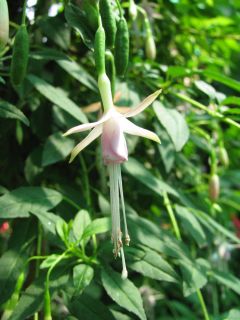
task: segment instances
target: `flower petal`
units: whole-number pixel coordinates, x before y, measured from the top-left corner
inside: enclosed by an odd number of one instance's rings
[[[162,91],[162,89],[159,90],[150,95],[141,102],[138,106],[134,108],[130,111],[123,115],[126,117],[131,117],[136,115],[143,111],[146,108],[155,100]]]
[[[79,153],[87,146],[98,137],[101,135],[102,131],[102,125],[98,125],[89,133],[87,137],[80,142],[72,151],[71,156],[69,162],[70,164],[78,154]]]
[[[90,123],[83,124],[78,126],[76,126],[70,129],[65,133],[62,135],[65,136],[75,133],[82,132],[86,130],[89,130],[106,121],[112,116],[112,110],[110,109],[109,111],[104,114],[103,115],[98,121]]]
[[[127,160],[128,158],[128,152],[126,142],[121,125],[121,120],[122,116],[117,116],[113,117],[103,124],[102,145],[102,149],[104,162],[105,164],[114,163],[121,163]]]
[[[125,118],[124,117],[121,121],[122,128],[124,132],[130,134],[139,136],[147,138],[156,142],[161,143],[159,137],[153,132],[140,127],[136,125],[127,119]]]

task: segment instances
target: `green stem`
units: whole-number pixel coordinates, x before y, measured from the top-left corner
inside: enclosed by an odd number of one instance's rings
[[[123,16],[123,11],[121,7],[121,5],[119,1],[120,0],[116,0],[116,3],[119,11],[120,17],[121,19]]]
[[[164,192],[163,195],[164,200],[164,204],[166,208],[170,218],[174,231],[175,234],[177,239],[180,240],[181,240],[181,235],[179,227],[174,213],[168,196],[166,192]]]
[[[78,210],[79,210],[82,208],[71,199],[65,195],[63,197],[63,200],[70,204],[71,205]]]
[[[41,255],[42,247],[43,232],[42,227],[40,222],[38,222],[38,229],[37,246],[36,255],[39,256]],[[40,262],[37,258],[36,263],[36,277],[40,276],[39,275],[39,268]]]
[[[201,289],[198,289],[196,290],[199,301],[201,305],[202,310],[204,315],[204,319],[206,320],[210,320],[210,317],[209,317],[205,302],[202,294],[200,290]]]
[[[38,224],[38,229],[37,242],[37,246],[36,255],[39,256],[41,255],[42,248],[42,244],[43,232],[42,227],[39,221]],[[40,262],[37,258],[36,260],[35,275],[36,279],[39,275],[39,270]],[[37,311],[34,315],[34,320],[38,320],[38,313]],[[29,260],[28,261],[29,263]]]
[[[26,15],[26,8],[27,0],[24,0],[23,10],[22,17],[22,25],[25,25]]]
[[[198,102],[183,94],[177,93],[173,93],[173,95],[174,95],[180,99],[185,101],[200,109],[205,111],[206,112],[210,115],[216,118],[220,119],[224,122],[228,124],[232,125],[240,129],[240,124],[235,121],[231,119],[226,117],[220,113],[216,111],[210,110],[209,108],[202,104]]]

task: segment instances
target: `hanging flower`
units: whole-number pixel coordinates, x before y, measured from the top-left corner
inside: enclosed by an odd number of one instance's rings
[[[138,126],[129,121],[128,118],[135,116],[144,110],[157,98],[161,91],[160,89],[143,100],[138,106],[123,114],[119,113],[115,108],[113,104],[109,80],[105,74],[99,81],[99,87],[105,111],[102,116],[98,121],[79,125],[68,130],[64,135],[65,136],[75,133],[82,132],[86,130],[91,130],[87,137],[80,142],[72,151],[70,159],[70,162],[87,146],[93,141],[101,135],[102,152],[104,163],[108,167],[110,182],[110,201],[112,220],[112,240],[114,247],[113,253],[115,257],[121,256],[123,266],[122,277],[127,278],[127,272],[123,249],[120,216],[120,205],[123,213],[125,245],[129,245],[130,239],[127,226],[124,201],[120,164],[128,160],[128,151],[124,133],[135,135],[147,138],[160,143],[158,136],[154,133]]]

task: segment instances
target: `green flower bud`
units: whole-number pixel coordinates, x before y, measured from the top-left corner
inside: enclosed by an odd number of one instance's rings
[[[9,17],[7,1],[5,0],[0,0],[0,50],[2,50],[4,48],[8,41],[9,37]]]
[[[146,50],[146,54],[147,58],[151,60],[155,60],[156,56],[156,47],[154,39],[152,35],[151,33],[151,35],[147,37],[146,41],[145,50]]]
[[[220,160],[223,165],[223,166],[228,167],[229,165],[229,159],[227,151],[224,147],[220,147],[219,152],[219,156]]]

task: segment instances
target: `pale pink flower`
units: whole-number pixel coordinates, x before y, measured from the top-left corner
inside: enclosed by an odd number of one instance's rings
[[[143,100],[138,106],[123,114],[119,113],[115,108],[113,104],[111,95],[109,92],[109,83],[104,74],[104,88],[100,87],[100,93],[102,93],[102,99],[104,103],[105,111],[102,116],[98,121],[77,126],[70,129],[64,135],[66,136],[75,133],[82,132],[86,130],[91,130],[87,137],[80,142],[72,151],[70,159],[70,162],[87,146],[93,141],[101,135],[102,149],[103,159],[108,168],[110,180],[110,201],[112,220],[112,239],[114,247],[114,256],[116,257],[121,255],[123,268],[122,273],[123,278],[127,278],[127,272],[123,249],[120,216],[120,204],[123,212],[123,218],[125,238],[125,244],[129,246],[130,238],[128,232],[126,219],[120,163],[128,160],[128,151],[124,133],[135,135],[147,138],[160,143],[158,136],[154,133],[148,130],[142,128],[132,123],[128,118],[137,115],[145,109],[157,98],[161,91],[160,89]],[[103,95],[105,91],[107,94]]]

